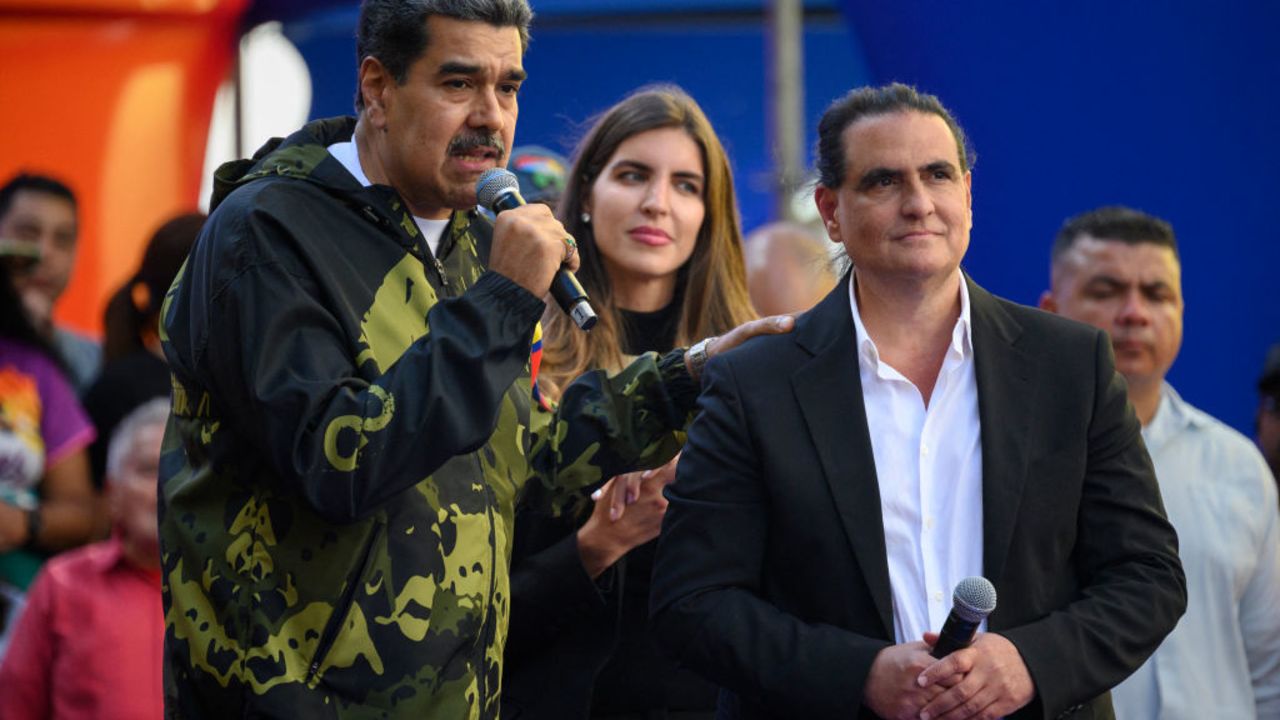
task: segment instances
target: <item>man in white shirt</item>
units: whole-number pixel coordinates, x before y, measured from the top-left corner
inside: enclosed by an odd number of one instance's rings
[[[1127,378],[1129,396],[1143,425],[1142,434],[1153,460],[1168,516],[1178,533],[1188,589],[1188,612],[1151,658],[1111,693],[1120,720],[1216,718],[1280,718],[1280,512],[1275,484],[1259,451],[1246,437],[1184,401],[1164,379],[1181,345],[1184,306],[1176,241],[1170,224],[1144,213],[1124,207],[1105,207],[1070,218],[1059,232],[1053,247],[1051,288],[1041,296],[1042,308],[1096,326],[1110,334],[1119,371]]]
[[[654,634],[670,654],[723,687],[720,718],[1104,718],[1112,715],[1107,691],[1143,663],[1183,612],[1186,597],[1174,533],[1164,516],[1155,477],[1103,332],[991,296],[959,269],[970,238],[972,177],[963,132],[936,98],[899,84],[856,90],[829,107],[819,126],[817,203],[829,237],[842,244],[856,267],[784,338],[756,340],[708,364],[699,406],[669,499],[651,590]],[[991,580],[1000,602],[972,645],[937,661],[929,652],[951,606],[952,587],[974,574]]]

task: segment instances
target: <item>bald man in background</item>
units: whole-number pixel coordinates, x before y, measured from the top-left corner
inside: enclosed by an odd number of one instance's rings
[[[834,288],[836,280],[826,242],[802,225],[789,222],[777,222],[762,226],[748,235],[745,241],[745,253],[750,299],[757,312],[762,315],[792,314],[808,310]]]

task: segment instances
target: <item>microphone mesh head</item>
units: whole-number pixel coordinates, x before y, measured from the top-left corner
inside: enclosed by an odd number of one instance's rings
[[[514,174],[503,168],[492,168],[483,172],[477,181],[476,191],[478,204],[492,211],[494,202],[505,192],[513,190],[518,191],[519,181]]]
[[[986,578],[976,576],[963,579],[957,585],[953,594],[954,611],[967,621],[977,623],[986,618],[996,607],[997,598],[995,588]]]

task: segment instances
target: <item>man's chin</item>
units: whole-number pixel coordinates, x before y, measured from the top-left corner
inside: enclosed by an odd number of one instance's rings
[[[478,202],[476,190],[474,182],[467,184],[459,184],[453,188],[446,198],[447,205],[453,210],[467,210],[476,207]]]
[[[1155,370],[1150,363],[1126,363],[1119,360],[1116,365],[1116,370],[1123,376],[1130,387],[1143,387],[1153,384],[1157,384],[1163,380],[1162,374]]]

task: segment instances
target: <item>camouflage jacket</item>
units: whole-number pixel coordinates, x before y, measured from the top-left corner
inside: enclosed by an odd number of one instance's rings
[[[581,497],[582,490],[625,469],[660,464],[675,453],[697,392],[678,353],[644,356],[614,378],[592,373],[571,385],[553,411],[531,402],[532,349],[543,302],[505,278],[485,271],[491,227],[473,211],[455,213],[434,257],[398,195],[385,186],[362,187],[324,148],[351,137],[354,120],[323,120],[218,171],[211,219],[164,303],[162,338],[173,376],[173,410],[161,465],[160,509],[165,613],[165,692],[168,717],[496,718],[509,600],[508,568],[516,497],[560,507]]]

